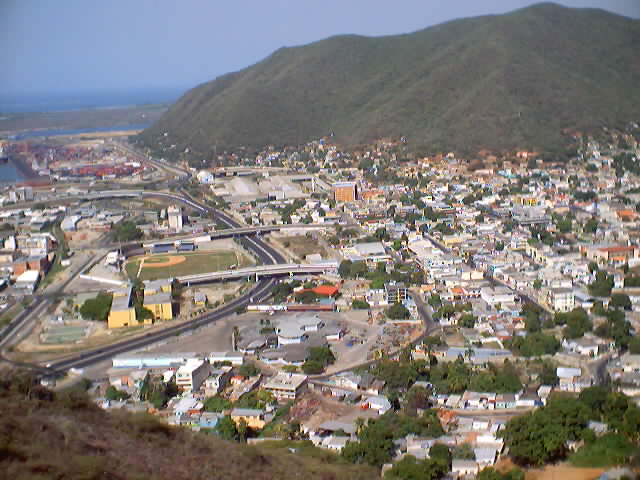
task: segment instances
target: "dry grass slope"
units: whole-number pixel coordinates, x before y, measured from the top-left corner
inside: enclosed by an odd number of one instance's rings
[[[82,391],[69,391],[55,394],[35,384],[26,376],[0,377],[0,478],[16,480],[72,479],[83,480],[204,480],[223,479],[227,480],[314,479],[333,480],[374,478],[375,473],[369,469],[348,465],[327,464],[311,458],[304,458],[281,451],[266,450],[227,442],[211,436],[171,427],[146,414],[132,414],[125,412],[108,413],[93,405]]]

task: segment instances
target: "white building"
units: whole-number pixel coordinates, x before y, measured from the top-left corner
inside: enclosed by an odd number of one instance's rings
[[[547,297],[549,305],[554,311],[561,312],[569,312],[575,308],[575,298],[573,290],[570,288],[553,288],[555,289],[550,289]]]
[[[306,384],[307,379],[306,375],[281,372],[266,381],[262,388],[267,391],[273,394],[277,400],[295,400],[304,388]]]
[[[182,230],[183,226],[182,210],[180,206],[173,205],[168,207],[167,212],[169,227],[173,230],[178,232]]]
[[[176,375],[176,384],[179,390],[184,391],[194,391],[198,390],[204,381],[209,375],[210,367],[208,363],[202,360],[195,359],[189,361],[184,365],[178,368]]]

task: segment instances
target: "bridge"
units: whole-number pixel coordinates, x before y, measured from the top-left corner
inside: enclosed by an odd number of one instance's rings
[[[332,224],[329,223],[325,224],[290,224],[231,228],[195,235],[170,236],[151,242],[142,243],[143,248],[150,249],[157,245],[165,245],[169,243],[188,242],[192,242],[199,243],[214,240],[220,238],[225,238],[234,236],[255,234],[286,230],[297,231],[323,230],[335,226]]]
[[[309,264],[280,264],[264,265],[214,272],[181,276],[176,278],[181,284],[189,286],[195,284],[222,280],[244,278],[255,276],[256,278],[263,277],[277,276],[300,273],[305,274],[319,274],[337,271],[339,264],[335,261],[326,261],[328,262]]]

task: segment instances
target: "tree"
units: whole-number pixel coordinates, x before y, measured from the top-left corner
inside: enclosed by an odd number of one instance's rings
[[[589,418],[589,411],[585,405],[568,396],[552,395],[546,406],[522,416],[516,417],[509,421],[501,433],[509,449],[511,458],[519,465],[541,465],[551,462],[564,459],[568,452],[566,444],[570,440],[577,440],[585,427]]]
[[[307,360],[303,363],[302,368],[303,372],[308,375],[319,374],[323,372],[325,367],[320,362],[311,360]]]
[[[105,399],[113,401],[121,401],[130,398],[130,395],[126,392],[118,389],[111,384],[106,390],[105,395]]]
[[[351,273],[352,261],[350,260],[343,260],[340,264],[338,268],[338,273],[342,279],[350,278],[351,277]]]
[[[365,310],[370,308],[370,306],[368,302],[361,300],[353,300],[352,303],[352,309],[357,310]]]
[[[539,377],[540,384],[554,386],[558,385],[559,381],[557,374],[556,369],[552,364],[547,361],[543,364]]]
[[[113,237],[115,241],[120,242],[128,242],[140,239],[143,237],[143,233],[136,225],[136,224],[130,221],[123,221],[116,225],[112,232]]]
[[[113,295],[101,292],[94,298],[86,300],[80,308],[80,313],[83,318],[98,321],[106,321],[108,315],[112,304],[112,296]]]
[[[539,279],[535,279],[533,283],[533,287],[535,290],[539,290],[542,286],[542,281]]]
[[[243,376],[244,377],[252,377],[258,375],[261,371],[256,367],[254,363],[250,362],[247,362],[240,366],[240,367],[238,371],[239,375]]]
[[[609,306],[611,308],[629,310],[631,310],[632,306],[631,300],[627,294],[620,293],[616,293],[611,295]]]
[[[239,437],[235,422],[232,420],[230,416],[226,416],[221,418],[216,425],[215,429],[217,433],[222,439],[227,440],[238,440],[238,436]]]
[[[411,316],[409,310],[400,303],[396,303],[387,309],[385,313],[391,319],[407,319]]]
[[[357,261],[359,262],[354,262],[351,266],[350,272],[352,277],[359,278],[361,277],[368,272],[367,264],[363,261]]]
[[[463,444],[456,446],[452,452],[452,458],[462,459],[469,460],[474,460],[476,459],[474,450],[470,443],[461,443]]]
[[[208,412],[221,412],[230,408],[232,405],[230,401],[217,395],[216,396],[208,397],[204,402],[204,410]]]
[[[595,296],[606,297],[610,295],[614,283],[613,276],[609,275],[603,271],[597,271],[595,281],[591,283],[588,287],[589,293]]]
[[[630,339],[628,346],[629,352],[632,354],[640,354],[640,337],[636,336]]]
[[[518,354],[526,357],[535,356],[540,356],[546,354],[555,354],[560,348],[561,344],[554,336],[545,334],[541,332],[535,332],[522,337],[518,336],[513,338],[510,343],[510,347]]]
[[[473,314],[467,313],[465,313],[459,318],[458,323],[459,326],[465,328],[474,328],[476,320],[476,318]]]
[[[452,456],[451,452],[447,446],[443,444],[439,443],[435,443],[429,450],[429,457],[434,460],[442,464],[446,469],[445,471],[449,471],[451,464]]]
[[[392,468],[385,473],[384,480],[434,480],[443,477],[448,470],[443,466],[441,462],[432,459],[418,460],[413,455],[405,455],[400,461],[393,464]]]

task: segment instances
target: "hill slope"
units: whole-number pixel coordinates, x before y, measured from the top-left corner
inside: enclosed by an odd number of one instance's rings
[[[53,394],[45,389],[32,383],[29,378],[3,377],[0,381],[0,470],[0,478],[19,480],[25,479],[140,480],[216,480],[247,480],[291,479],[298,478],[308,480],[370,479],[377,475],[371,468],[348,465],[335,465],[273,449],[266,450],[223,441],[213,436],[193,433],[185,429],[171,427],[146,414],[132,414],[124,412],[107,413],[90,403],[84,394],[73,391]]]
[[[299,144],[334,132],[338,142],[352,145],[382,136],[407,136],[411,145],[424,151],[530,148],[545,148],[562,143],[562,130],[566,128],[583,130],[637,119],[640,108],[640,22],[600,10],[564,8],[553,4],[540,4],[500,16],[487,16],[453,21],[410,34],[385,37],[337,36],[305,46],[281,49],[257,64],[194,88],[177,101],[163,117],[140,137],[149,145],[174,144],[208,155],[215,145],[225,147]]]

